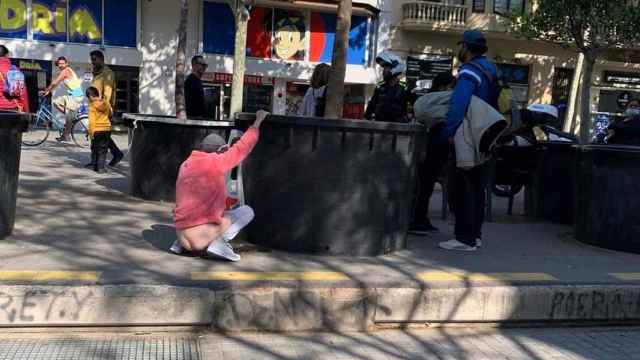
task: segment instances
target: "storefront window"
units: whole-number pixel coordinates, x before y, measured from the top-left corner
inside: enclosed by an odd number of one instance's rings
[[[566,119],[566,114],[571,90],[571,86],[574,74],[574,70],[565,68],[556,68],[553,82],[552,97],[552,104],[558,108],[559,118],[563,123]]]
[[[128,47],[137,47],[137,0],[41,0],[30,2],[23,0],[16,0],[6,1],[2,0],[0,4],[0,36],[11,38],[27,38],[27,4],[30,4],[32,38],[36,40],[79,43]]]
[[[485,0],[473,0],[472,7],[472,11],[475,13],[484,13],[485,11]]]
[[[309,87],[309,84],[303,83],[291,82],[287,83],[286,104],[286,115],[295,115],[299,114],[303,101],[305,95]]]
[[[416,92],[423,93],[430,89],[433,79],[439,74],[443,72],[451,73],[452,69],[453,57],[446,55],[427,54],[423,55],[408,56],[407,60],[407,73],[406,71],[407,84],[410,90],[416,89]]]
[[[123,113],[138,113],[139,95],[139,68],[135,67],[121,66],[117,66],[111,65],[110,67],[114,72],[116,80],[116,99],[115,112],[116,116],[119,116]]]
[[[494,13],[501,15],[506,15],[510,13],[520,11],[525,8],[525,0],[494,0]]]
[[[203,5],[203,51],[206,53],[226,55],[234,55],[235,22],[233,14],[230,7],[225,3],[221,3],[205,1]],[[207,20],[209,19],[215,19],[215,21]]]

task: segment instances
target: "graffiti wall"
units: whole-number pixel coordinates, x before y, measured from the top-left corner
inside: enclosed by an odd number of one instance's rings
[[[28,33],[27,28],[29,24],[27,15],[29,10],[31,15],[31,32],[34,40],[105,45],[128,47],[136,47],[137,19],[137,0],[33,0],[29,9],[26,0],[0,0],[0,37],[26,39]]]

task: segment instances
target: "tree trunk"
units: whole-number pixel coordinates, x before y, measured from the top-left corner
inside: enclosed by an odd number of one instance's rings
[[[331,75],[327,87],[327,95],[325,112],[325,116],[329,118],[341,118],[343,113],[344,89],[344,83],[346,72],[347,52],[349,40],[349,34],[351,26],[352,4],[351,0],[340,0],[338,8],[336,32],[333,50]]]
[[[568,106],[564,125],[564,131],[569,132],[576,134],[577,124],[577,117],[576,115],[578,112],[576,108],[578,103],[579,93],[582,76],[583,72],[584,64],[584,54],[579,52],[578,60],[575,69],[571,84],[570,94],[567,106]]]
[[[243,104],[243,97],[245,70],[247,30],[249,17],[244,5],[244,2],[237,0],[235,3],[235,9],[234,9],[236,28],[235,39],[234,62],[232,85],[232,90],[230,110],[230,118],[233,119],[236,113],[242,112]]]
[[[590,133],[592,125],[591,114],[591,85],[596,56],[593,54],[585,53],[584,64],[581,83],[580,123],[580,141],[582,144],[586,144],[590,142]]]
[[[188,0],[180,0],[181,11],[180,14],[180,20],[178,30],[178,41],[176,57],[175,95],[176,115],[177,119],[185,120],[187,117],[186,113],[185,96],[184,84],[185,80],[186,60],[187,30],[188,8]]]

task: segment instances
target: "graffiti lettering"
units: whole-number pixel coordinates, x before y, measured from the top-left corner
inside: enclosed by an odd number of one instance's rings
[[[27,290],[24,294],[14,295],[0,292],[0,322],[6,321],[9,323],[21,322],[22,323],[28,323],[44,321],[52,321],[56,322],[65,321],[77,321],[80,317],[82,311],[93,294],[91,291],[83,295],[74,290],[68,291]]]
[[[214,327],[224,331],[231,331],[251,329],[268,329],[277,331],[287,329],[310,330],[324,328],[331,328],[336,329],[344,326],[366,329],[368,319],[372,317],[375,306],[372,306],[375,301],[371,295],[362,291],[347,294],[346,298],[336,299],[342,294],[321,294],[314,291],[280,289],[261,294],[236,292],[216,294],[216,303],[214,309]]]
[[[604,319],[636,319],[640,318],[640,294],[635,292],[619,290],[614,292],[588,291],[559,291],[554,293],[552,298],[549,315],[553,319],[570,319],[581,320]]]

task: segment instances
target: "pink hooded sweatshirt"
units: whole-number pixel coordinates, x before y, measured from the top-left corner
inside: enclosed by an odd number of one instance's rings
[[[16,110],[19,106],[23,112],[29,112],[30,108],[29,107],[28,97],[26,87],[22,92],[19,98],[15,99],[7,99],[4,92],[5,82],[0,80],[0,110]],[[5,77],[11,66],[10,58],[4,57],[0,57],[0,73]]]
[[[225,180],[225,174],[237,166],[247,157],[258,141],[259,135],[258,128],[250,127],[241,138],[228,150],[222,154],[193,151],[188,159],[181,165],[176,185],[176,206],[174,210],[174,221],[177,230],[183,230],[208,223],[219,224],[226,208],[227,194]]]

